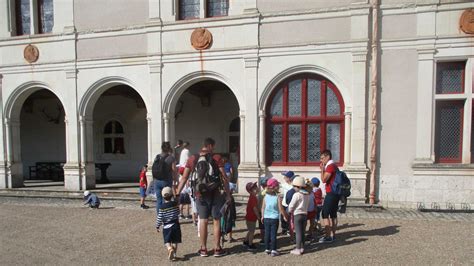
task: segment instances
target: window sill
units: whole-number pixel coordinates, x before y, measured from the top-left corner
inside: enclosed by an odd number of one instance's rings
[[[442,164],[420,163],[414,163],[412,166],[413,171],[415,176],[474,176],[474,164]]]

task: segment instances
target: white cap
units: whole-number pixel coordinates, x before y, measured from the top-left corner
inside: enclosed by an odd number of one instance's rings
[[[84,197],[88,196],[89,194],[90,196],[90,191],[84,191]]]

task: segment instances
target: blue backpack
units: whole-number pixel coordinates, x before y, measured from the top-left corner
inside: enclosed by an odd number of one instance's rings
[[[351,195],[351,185],[350,181],[345,172],[341,171],[338,168],[336,171],[335,178],[334,182],[331,187],[331,191],[336,194],[341,196],[348,197]]]

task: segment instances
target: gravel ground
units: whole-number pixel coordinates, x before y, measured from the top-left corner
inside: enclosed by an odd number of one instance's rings
[[[293,247],[286,237],[279,237],[279,247],[283,254],[278,257],[271,257],[263,253],[262,247],[255,253],[244,250],[239,242],[224,245],[231,254],[220,258],[202,258],[195,255],[199,245],[196,229],[193,225],[186,221],[182,224],[183,242],[179,247],[178,256],[182,257],[181,261],[171,263],[167,259],[167,253],[162,244],[162,235],[157,233],[154,228],[155,214],[153,209],[141,210],[132,205],[125,207],[106,206],[98,210],[90,210],[76,201],[28,200],[0,198],[0,251],[1,265],[55,265],[62,264],[83,265],[87,263],[102,265],[156,265],[179,264],[203,264],[268,265],[272,264],[287,265],[345,265],[349,264],[362,265],[378,265],[382,264],[401,265],[443,265],[474,264],[474,225],[470,213],[467,219],[458,221],[440,220],[406,220],[402,219],[341,217],[337,241],[328,245],[316,244],[308,245],[304,256],[295,256],[288,253]],[[245,222],[239,219],[234,237],[241,238],[245,235]]]

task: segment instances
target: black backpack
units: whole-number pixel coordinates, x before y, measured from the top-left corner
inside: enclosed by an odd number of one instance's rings
[[[172,178],[171,173],[171,165],[167,164],[166,161],[169,155],[161,156],[159,153],[155,158],[155,159],[152,166],[152,174],[154,179],[161,180],[168,180]]]
[[[218,167],[215,162],[212,158],[210,154],[200,156],[197,162],[191,177],[191,185],[193,190],[199,192],[201,195],[210,193],[218,189],[222,186],[222,182],[220,176],[220,172]]]

